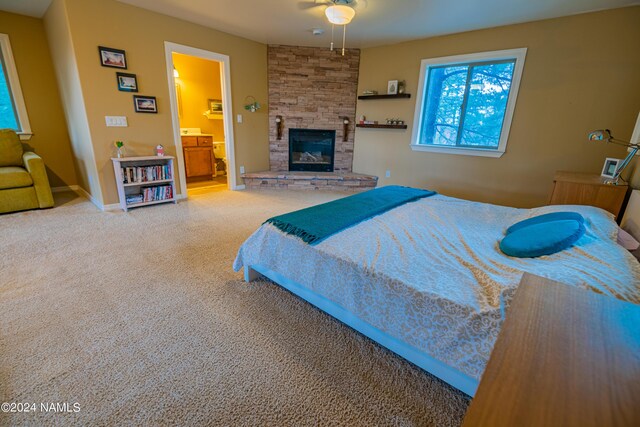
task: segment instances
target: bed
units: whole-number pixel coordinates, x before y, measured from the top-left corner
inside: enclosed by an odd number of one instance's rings
[[[247,282],[263,275],[403,357],[471,396],[475,393],[511,299],[524,271],[635,303],[640,303],[640,263],[616,242],[618,228],[611,214],[598,208],[583,206],[550,206],[532,209],[518,209],[468,201],[440,195],[435,195],[402,205],[344,230],[314,245],[310,245],[268,223],[263,224],[240,248],[233,267],[237,271],[244,267]],[[586,233],[572,248],[553,255],[528,259],[507,257],[499,251],[498,244],[508,226],[529,217],[561,210],[578,212],[584,216]]]

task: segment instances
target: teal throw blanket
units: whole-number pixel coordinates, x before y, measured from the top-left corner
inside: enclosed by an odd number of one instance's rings
[[[306,243],[315,244],[340,231],[406,203],[437,194],[433,191],[399,186],[386,186],[350,196],[326,203],[270,218],[264,223],[270,223],[285,233],[300,237]]]

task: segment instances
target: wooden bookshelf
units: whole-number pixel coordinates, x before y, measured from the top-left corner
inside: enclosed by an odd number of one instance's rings
[[[121,209],[126,212],[132,208],[147,206],[163,203],[171,202],[176,203],[175,173],[173,156],[145,156],[141,157],[134,157],[112,158]],[[161,179],[129,182],[125,182],[125,177],[123,172],[123,168],[132,167],[153,167],[155,166],[168,166],[170,177],[165,179]],[[127,203],[127,196],[138,194],[142,194],[144,188],[152,188],[166,186],[171,186],[171,191],[172,197],[164,199],[160,199],[133,203]]]

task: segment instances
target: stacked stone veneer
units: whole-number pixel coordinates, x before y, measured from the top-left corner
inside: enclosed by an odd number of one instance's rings
[[[336,130],[335,172],[352,172],[355,118],[360,49],[348,49],[343,57],[338,49],[331,51],[327,48],[304,47],[272,45],[268,47],[268,65],[270,165],[270,171],[288,171],[289,151],[289,128]],[[281,140],[277,140],[275,117],[279,115],[283,117],[284,131]],[[343,143],[343,122],[341,117],[348,117],[350,122],[347,141]]]
[[[248,190],[271,189],[304,190],[329,190],[334,191],[357,192],[370,190],[376,187],[378,178],[374,176],[354,173],[309,172],[289,172],[267,171],[265,172],[247,173],[242,175],[245,184]]]

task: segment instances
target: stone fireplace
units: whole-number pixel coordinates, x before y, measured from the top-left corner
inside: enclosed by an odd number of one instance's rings
[[[289,129],[289,171],[330,172],[334,172],[335,137],[336,132],[330,130],[308,129]]]
[[[348,49],[343,57],[338,50],[331,51],[327,48],[272,45],[268,47],[269,133],[270,171],[288,171],[290,163],[289,154],[289,132],[293,129],[307,129],[330,130],[335,132],[334,172],[352,172],[355,126],[355,117],[360,54],[359,49]],[[281,139],[277,139],[276,116],[282,117],[283,131]],[[345,139],[343,123],[343,117],[349,118],[350,124]]]
[[[368,190],[377,186],[377,177],[363,174],[352,173],[355,129],[355,117],[360,54],[359,49],[347,49],[343,57],[338,49],[333,51],[327,48],[269,45],[268,50],[268,62],[269,148],[270,170],[242,174],[247,189],[277,189],[338,190],[352,192]],[[276,118],[281,119],[282,133],[278,133]],[[343,123],[346,117],[350,123],[346,129]]]

